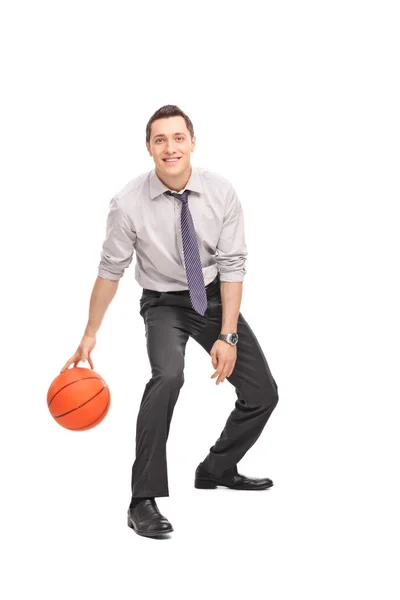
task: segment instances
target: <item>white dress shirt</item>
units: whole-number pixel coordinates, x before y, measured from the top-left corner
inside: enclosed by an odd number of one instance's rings
[[[106,226],[106,237],[103,243],[97,274],[104,279],[117,280],[123,276],[125,269],[129,266],[136,250],[135,280],[144,288],[160,291],[188,290],[185,267],[181,230],[181,216],[182,204],[180,200],[165,194],[169,188],[163,184],[154,169],[133,179],[111,199]],[[213,281],[219,271],[221,282],[242,282],[246,272],[247,248],[245,240],[243,211],[238,197],[232,185],[221,176],[207,169],[192,166],[191,176],[184,189],[190,190],[188,201],[198,243],[205,285]]]

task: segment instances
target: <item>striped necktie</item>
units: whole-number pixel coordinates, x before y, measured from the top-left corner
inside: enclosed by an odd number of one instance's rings
[[[191,304],[195,311],[204,316],[207,308],[207,298],[199,250],[193,222],[188,203],[188,196],[191,190],[184,190],[183,194],[173,193],[169,190],[165,193],[182,201],[181,220],[181,227],[185,266]]]

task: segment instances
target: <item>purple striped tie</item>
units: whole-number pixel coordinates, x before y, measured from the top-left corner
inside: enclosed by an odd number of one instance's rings
[[[204,316],[207,308],[207,298],[199,250],[196,235],[192,218],[188,204],[188,196],[191,190],[184,190],[183,194],[173,193],[169,189],[166,193],[182,201],[181,220],[182,241],[183,245],[185,266],[191,304],[195,311]]]

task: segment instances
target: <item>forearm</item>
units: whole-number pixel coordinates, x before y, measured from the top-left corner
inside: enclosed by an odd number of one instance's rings
[[[242,296],[243,282],[220,282],[222,309],[222,325],[220,333],[224,334],[237,332],[237,325]]]
[[[95,282],[90,299],[89,316],[88,323],[85,330],[85,335],[95,336],[100,326],[106,311],[117,290],[119,280],[107,280],[98,276]]]

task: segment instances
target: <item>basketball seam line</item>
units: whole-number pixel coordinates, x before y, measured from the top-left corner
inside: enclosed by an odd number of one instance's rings
[[[100,419],[101,419],[108,409],[110,405],[110,395],[109,397],[106,408],[105,409],[101,415],[91,423],[82,427],[74,429],[72,430],[77,431],[89,427],[95,423]]]
[[[89,402],[94,399],[97,395],[103,391],[103,390],[108,387],[105,384],[102,389],[97,392],[97,393],[82,404],[74,408],[67,412],[60,415],[54,416],[52,417],[55,418],[55,419],[60,418],[69,414],[79,409],[84,406]]]
[[[48,404],[48,408],[52,402],[58,393],[59,393],[68,386],[78,382],[79,381],[90,379],[98,379],[98,380],[103,382],[106,386],[106,384],[102,378],[91,376],[87,377],[83,377],[75,380],[65,385],[56,392]]]

